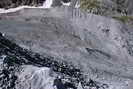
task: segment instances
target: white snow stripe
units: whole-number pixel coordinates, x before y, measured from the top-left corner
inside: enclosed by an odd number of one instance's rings
[[[5,10],[6,9],[0,9],[0,13],[6,13],[15,12],[25,8],[45,8],[42,6],[38,7],[32,6],[20,6],[18,7],[9,9]]]
[[[43,7],[46,8],[51,8],[53,1],[54,0],[47,0],[43,3]]]
[[[61,3],[66,6],[70,6],[71,2],[65,3],[62,1]]]

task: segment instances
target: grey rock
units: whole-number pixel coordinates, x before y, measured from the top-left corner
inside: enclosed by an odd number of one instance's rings
[[[133,40],[132,36],[133,30],[128,28],[128,27],[120,22],[110,18],[105,17],[87,13],[78,9],[73,9],[70,7],[57,7],[49,9],[32,9],[26,8],[16,12],[11,13],[1,14],[0,27],[0,32],[5,33],[7,38],[18,44],[22,47],[24,47],[28,49],[43,55],[49,55],[56,58],[54,60],[65,60],[80,68],[87,77],[86,79],[92,78],[96,80],[104,83],[105,82],[109,84],[111,89],[125,89],[132,84],[129,83],[133,80],[133,46],[132,44]],[[129,85],[126,85],[126,80]],[[131,87],[128,89],[132,89]]]
[[[109,9],[110,7],[113,11],[113,9],[117,12],[123,14],[132,15],[133,11],[133,9],[132,11],[133,5],[132,7],[133,1],[131,0],[101,0],[99,1],[103,1],[102,2],[105,6],[106,7]]]

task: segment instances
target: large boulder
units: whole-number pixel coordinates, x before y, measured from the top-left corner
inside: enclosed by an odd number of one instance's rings
[[[54,77],[52,77],[48,74],[50,74],[50,69],[45,67],[38,68],[38,67],[27,65],[28,66],[23,66],[23,72],[21,72],[19,73],[17,82],[18,82],[16,85],[16,89],[26,89],[30,88],[35,89],[54,89],[53,85]]]

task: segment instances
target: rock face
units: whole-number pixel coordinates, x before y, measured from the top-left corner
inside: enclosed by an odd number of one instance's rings
[[[102,87],[106,84],[99,83],[101,82],[96,82],[92,80],[85,80],[83,73],[72,65],[71,65],[67,63],[69,62],[65,61],[54,60],[54,58],[50,56],[48,57],[47,55],[41,56],[40,54],[29,51],[26,49],[20,47],[16,44],[7,39],[0,33],[0,88],[5,89],[25,89],[29,88],[36,89],[54,89],[54,87],[57,87],[57,89],[69,89],[67,88],[77,89],[77,87],[80,87],[76,85],[79,83],[83,85],[81,86],[96,87]]]
[[[52,3],[51,7],[52,5],[52,7],[61,6],[64,4],[62,3],[70,3],[72,7],[75,7],[77,4],[78,2],[78,6],[80,1],[81,0],[1,0],[0,3],[0,8],[5,8],[6,9],[13,8],[24,5],[33,6],[37,6],[35,7],[40,6],[41,6],[49,4],[50,3]],[[46,4],[43,3],[45,3],[47,2],[48,3]]]
[[[120,22],[113,19],[95,15],[93,14],[89,14],[85,12],[78,9],[73,9],[70,7],[55,7],[57,8],[45,9],[39,9],[26,8],[15,12],[2,14],[0,16],[1,20],[0,21],[0,32],[4,33],[6,38],[24,48],[38,53],[42,55],[47,55],[53,57],[57,61],[66,61],[81,70],[83,75],[84,75],[86,80],[90,78],[100,82],[108,84],[109,87],[104,89],[133,89],[129,88],[133,79],[133,30],[129,28]]]
[[[90,12],[101,15],[108,16],[112,16],[117,15],[115,16],[120,15],[132,15],[133,13],[133,9],[132,11],[133,5],[132,6],[133,2],[132,0],[81,0],[81,7],[85,9],[87,9],[88,12]]]
[[[53,77],[49,75],[50,71],[50,69],[45,67],[40,68],[33,66],[29,66],[30,65],[26,66],[23,66],[24,71],[20,74],[19,74],[17,82],[19,83],[17,84],[16,85],[16,89],[26,89],[30,88],[35,89],[54,89],[53,85],[54,77]]]
[[[45,0],[1,0],[0,3],[0,8],[7,8],[16,7],[20,5],[37,5],[35,6],[40,5],[42,5]]]

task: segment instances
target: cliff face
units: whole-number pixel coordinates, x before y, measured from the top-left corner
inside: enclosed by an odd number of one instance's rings
[[[0,3],[0,8],[9,8],[16,7],[22,5],[27,5],[36,6],[43,5],[43,2],[46,0],[1,0]]]
[[[8,9],[13,8],[20,6],[26,5],[31,6],[37,6],[35,7],[46,5],[44,3],[48,2],[47,3],[47,4],[52,3],[51,7],[52,5],[52,7],[61,6],[65,4],[68,5],[68,3],[72,4],[69,6],[74,7],[75,7],[78,2],[78,6],[80,1],[81,0],[1,0],[0,3],[0,8]]]
[[[98,13],[102,15],[107,15],[112,14],[110,15],[117,14],[125,14],[132,15],[133,11],[132,8],[133,10],[133,1],[131,0],[80,0],[82,1],[78,0],[48,0],[53,2],[53,6],[61,6],[63,1],[65,3],[71,2],[72,3],[70,4],[75,6],[78,1],[78,3],[81,2],[81,6],[82,8],[82,3],[84,3],[83,6],[84,9],[93,9],[93,12],[92,10],[89,12]],[[1,0],[0,3],[0,8],[5,8],[7,9],[20,6],[22,5],[37,6],[42,6],[44,2],[48,1],[46,0]]]
[[[26,8],[15,12],[2,14],[0,16],[1,17],[0,24],[0,32],[4,33],[4,36],[21,47],[31,51],[36,52],[42,55],[46,55],[54,58],[52,60],[61,61],[67,61],[69,65],[70,63],[74,66],[80,70],[86,81],[90,78],[94,80],[103,84],[107,84],[109,86],[104,89],[132,89],[133,73],[133,46],[133,30],[120,22],[110,18],[105,17],[87,13],[78,9],[73,9],[70,7],[66,7],[57,7],[49,9]],[[38,59],[33,58],[33,62]],[[30,65],[34,65],[31,60]],[[39,66],[41,63],[43,66],[43,62],[39,62]],[[37,61],[34,66],[37,66]]]
[[[133,9],[132,11],[133,5],[132,7],[133,1],[131,0],[81,0],[81,4],[82,8],[90,10],[89,12],[91,12],[102,15],[132,15],[133,11]]]

